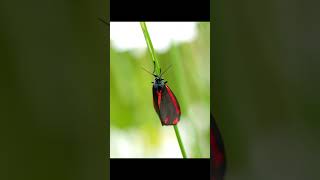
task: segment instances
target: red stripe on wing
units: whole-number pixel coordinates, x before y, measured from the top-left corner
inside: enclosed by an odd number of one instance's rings
[[[214,155],[213,159],[214,167],[220,167],[223,163],[224,165],[224,155],[222,151],[221,153],[221,151],[218,144],[215,135],[214,137],[214,133],[213,130],[210,131],[211,135],[211,143],[213,150],[213,157]]]
[[[179,119],[177,118],[175,118],[173,122],[174,126],[175,125],[178,123]]]
[[[223,141],[221,135],[214,118],[212,114],[211,115],[211,127],[210,134],[211,154],[212,172],[211,176],[212,180],[223,180],[224,178],[225,173],[226,169],[226,162],[225,151]]]
[[[179,105],[178,104],[176,99],[170,89],[167,85],[165,85],[171,100],[173,103],[177,113],[180,114],[181,114]]]
[[[164,124],[168,124],[169,118],[169,117],[168,115],[164,121]]]

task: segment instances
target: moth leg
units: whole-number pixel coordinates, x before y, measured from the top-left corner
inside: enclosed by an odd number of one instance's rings
[[[154,75],[155,71],[155,61],[153,61],[154,68],[153,73]]]

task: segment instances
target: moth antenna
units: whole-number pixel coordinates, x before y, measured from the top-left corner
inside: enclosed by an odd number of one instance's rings
[[[161,74],[160,72],[160,76],[161,78],[163,74],[169,70],[172,66],[173,65],[169,65]]]
[[[103,19],[99,17],[98,20],[99,20],[105,24],[109,26],[110,24],[106,21]]]
[[[141,67],[143,70],[155,77],[156,77],[156,75],[152,73],[145,69],[146,68]]]

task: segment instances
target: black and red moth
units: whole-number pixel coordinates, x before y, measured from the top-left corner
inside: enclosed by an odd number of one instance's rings
[[[211,180],[223,180],[224,178],[226,167],[226,162],[225,151],[223,141],[221,135],[214,118],[212,114],[210,119],[211,123],[210,134],[211,154]]]
[[[181,111],[180,106],[176,97],[172,91],[167,84],[167,80],[166,82],[162,77],[165,71],[162,74],[160,70],[160,75],[158,75],[154,74],[155,71],[152,73],[155,78],[153,84],[152,90],[153,96],[153,102],[154,108],[160,119],[162,126],[175,125],[180,121]]]

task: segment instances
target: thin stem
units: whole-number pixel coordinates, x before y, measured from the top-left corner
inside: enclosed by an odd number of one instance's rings
[[[159,75],[160,75],[160,65],[155,53],[150,36],[149,35],[147,27],[145,22],[140,22],[140,25],[142,29],[148,48],[149,52],[150,53],[152,57],[152,61],[154,62],[155,66],[155,73]],[[180,136],[179,130],[177,126],[178,125],[174,125],[174,128],[175,132],[179,145],[183,158],[187,158],[186,151],[185,151],[183,143]]]
[[[144,34],[145,39],[148,47],[148,49],[152,57],[152,61],[154,62],[155,66],[155,73],[159,75],[160,75],[160,65],[155,53],[152,43],[151,39],[149,35],[147,27],[145,22],[140,22],[140,25]]]
[[[183,158],[187,158],[186,152],[182,141],[180,135],[179,130],[177,125],[174,125],[174,128],[176,135],[180,148]]]

